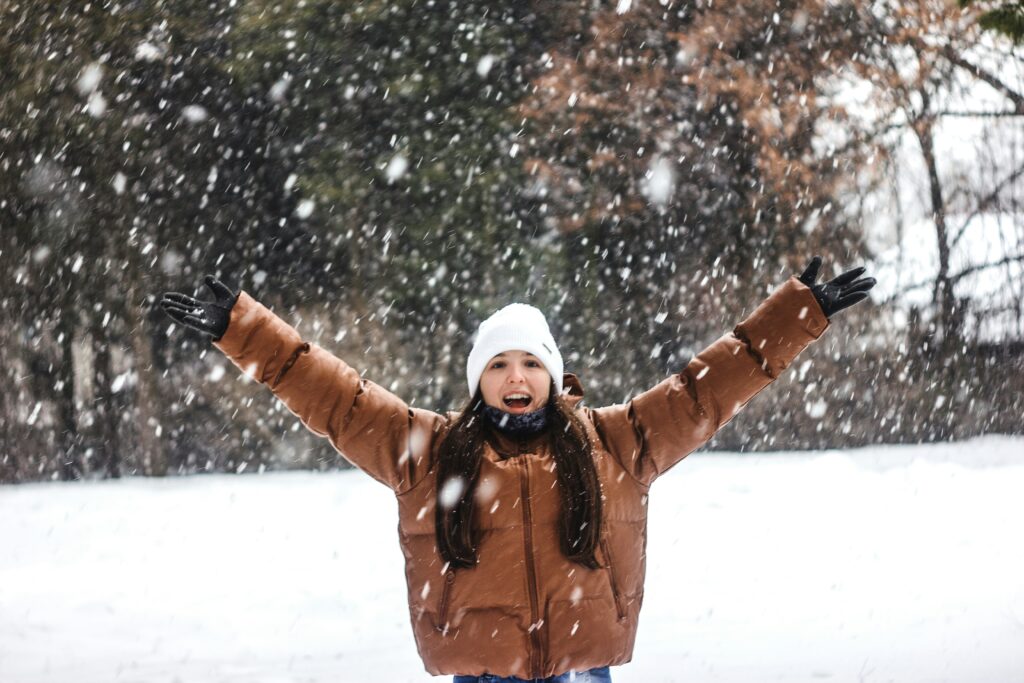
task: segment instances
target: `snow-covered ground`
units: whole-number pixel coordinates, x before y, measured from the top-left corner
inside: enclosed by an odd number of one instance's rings
[[[1024,681],[1024,439],[992,436],[963,443],[796,454],[746,455],[695,454],[654,484],[651,497],[647,589],[633,663],[611,669],[615,683],[643,681],[867,681],[929,682]],[[0,488],[0,680],[4,683],[137,683],[430,681],[416,654],[406,610],[403,567],[396,534],[396,503],[388,490],[357,471],[326,474],[294,473],[27,485]]]

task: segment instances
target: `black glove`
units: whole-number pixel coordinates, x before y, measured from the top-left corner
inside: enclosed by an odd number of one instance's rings
[[[230,312],[239,295],[210,275],[204,277],[205,284],[213,291],[215,298],[214,302],[201,301],[187,295],[175,292],[165,292],[160,304],[166,313],[177,322],[191,327],[201,332],[212,335],[214,341],[219,341],[227,329],[230,319]]]
[[[850,270],[827,282],[815,284],[822,261],[819,256],[815,256],[798,279],[804,284],[810,288],[826,317],[830,318],[835,313],[859,302],[868,297],[867,292],[877,283],[873,277],[857,279],[867,269],[860,267]]]

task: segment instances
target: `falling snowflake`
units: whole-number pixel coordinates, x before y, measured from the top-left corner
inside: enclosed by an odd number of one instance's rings
[[[464,480],[460,477],[451,477],[445,484],[441,490],[439,497],[441,506],[446,509],[451,509],[459,500],[464,489]]]
[[[386,177],[389,183],[393,183],[404,176],[408,167],[408,160],[401,154],[396,154],[389,162],[385,170]]]
[[[666,158],[658,157],[653,160],[646,174],[642,190],[651,202],[662,207],[668,203],[672,195],[674,187],[674,172],[671,164]]]
[[[295,212],[299,218],[305,219],[311,216],[315,207],[315,202],[310,199],[303,199],[297,206]]]
[[[478,62],[476,69],[479,76],[486,77],[494,65],[495,57],[489,54],[483,56]]]

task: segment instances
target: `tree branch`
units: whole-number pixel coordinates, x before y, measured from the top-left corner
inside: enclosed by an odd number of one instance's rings
[[[979,201],[975,208],[966,218],[951,241],[951,247],[956,245],[963,236],[971,221],[989,206],[997,199],[999,194],[1006,185],[1014,181],[1024,173],[1024,163],[1015,170],[1015,171],[998,183],[994,189],[987,195]]]
[[[945,46],[941,51],[943,56],[953,64],[962,68],[970,73],[976,78],[987,83],[1008,98],[1014,105],[1016,113],[1024,115],[1024,96],[1012,89],[998,78],[965,59],[950,46]]]
[[[890,123],[870,131],[862,136],[855,136],[841,147],[832,152],[831,157],[840,156],[858,146],[870,143],[882,137],[893,130],[907,127],[910,125],[907,121]]]
[[[965,111],[947,111],[939,111],[938,116],[959,117],[992,118],[1001,117],[1018,117],[1024,115],[1024,112],[1014,111],[977,112]]]
[[[955,283],[966,276],[979,271],[1015,262],[1024,262],[1024,254],[1019,254],[1005,257],[997,262],[977,265],[969,267],[953,275],[948,278],[951,283]],[[887,305],[898,299],[906,293],[918,289],[934,286],[935,278],[929,278],[927,280],[903,287],[896,292],[883,299],[880,305]]]
[[[1007,256],[996,262],[968,267],[958,273],[950,278],[951,283],[955,283],[964,277],[973,273],[990,268],[996,267],[1016,262],[1024,262],[1024,254],[1016,254],[1018,255]]]

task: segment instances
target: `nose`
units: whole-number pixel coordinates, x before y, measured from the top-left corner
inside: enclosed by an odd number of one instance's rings
[[[507,376],[507,380],[511,383],[519,383],[525,379],[520,367],[519,369],[518,365],[511,365]]]

